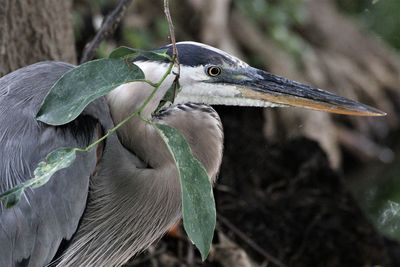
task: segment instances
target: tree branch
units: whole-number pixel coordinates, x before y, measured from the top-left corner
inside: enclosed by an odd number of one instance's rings
[[[177,76],[176,77],[174,82],[177,82],[179,78],[180,74],[180,67],[178,55],[178,51],[176,45],[176,41],[174,27],[170,13],[169,6],[169,0],[164,0],[164,12],[168,23],[170,35],[170,37],[173,49],[173,58],[175,62],[177,65],[177,73],[173,73]]]
[[[124,14],[127,7],[131,4],[132,0],[119,0],[118,4],[112,12],[103,19],[102,26],[96,34],[94,38],[88,43],[87,43],[83,52],[82,57],[80,61],[80,64],[84,63],[92,59],[95,51],[103,40],[114,32],[116,28],[121,20]]]

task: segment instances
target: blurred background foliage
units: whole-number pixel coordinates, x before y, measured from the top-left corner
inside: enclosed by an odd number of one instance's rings
[[[245,15],[253,20],[253,22],[269,36],[270,36],[281,46],[287,50],[295,57],[299,56],[305,44],[296,32],[290,30],[303,23],[304,23],[306,16],[303,0],[268,1],[258,0],[254,1],[236,0],[234,2]]]
[[[263,111],[264,125],[263,134],[270,143],[278,143],[297,136],[304,136],[318,141],[328,155],[331,166],[343,173],[343,181],[351,190],[356,198],[378,228],[390,237],[400,239],[400,160],[399,156],[400,86],[400,62],[398,52],[400,48],[400,0],[195,0],[171,0],[170,5],[178,40],[194,40],[217,46],[246,60],[252,65],[297,80],[310,83],[350,98],[365,102],[387,112],[388,116],[384,118],[359,118],[338,116],[309,111],[277,109]],[[113,48],[122,45],[145,49],[155,48],[167,43],[168,26],[165,20],[161,0],[135,0],[114,35],[103,42],[97,52],[97,57],[106,57]],[[115,5],[115,0],[74,0],[74,21],[77,53],[79,57],[85,44],[93,37],[103,18]]]
[[[381,38],[387,42],[396,49],[400,49],[400,37],[399,33],[400,25],[400,21],[399,17],[393,14],[400,14],[400,2],[395,0],[377,0],[373,1],[369,0],[359,0],[355,1],[337,0],[339,7],[344,11],[352,15],[365,26],[366,29],[375,32],[378,38]]]
[[[362,206],[366,209],[367,213],[373,220],[378,228],[387,235],[400,240],[400,162],[397,156],[395,161],[388,165],[375,165],[354,175],[358,177],[352,182],[351,186],[356,196],[361,202]],[[400,16],[395,14],[400,14],[400,1],[394,0],[359,0],[355,1],[337,0],[338,6],[345,12],[350,15],[368,31],[373,32],[377,38],[381,39],[386,42],[395,49],[400,50]],[[394,137],[397,147],[399,138],[397,132]]]
[[[304,5],[304,0],[285,0],[277,1],[255,0],[250,1],[244,0],[234,0],[233,3],[235,5],[257,24],[259,28],[263,30],[277,41],[288,49],[297,52],[301,51],[302,43],[300,38],[290,30],[298,25],[304,23],[306,16],[306,11]],[[378,38],[381,38],[395,48],[400,50],[400,37],[399,33],[400,25],[400,20],[396,14],[400,14],[400,2],[396,0],[336,0],[337,6],[344,12],[350,15],[367,30],[375,33]],[[96,28],[100,27],[102,16],[106,15],[117,2],[114,0],[91,0],[87,1],[75,0],[75,7],[73,15],[75,35],[78,44],[81,44],[82,39],[87,40]],[[158,16],[153,18],[154,22],[151,30],[129,23],[123,26],[122,32],[118,32],[120,42],[126,45],[133,47],[152,48],[154,44],[165,43],[165,35],[168,29],[168,26],[163,16]],[[99,58],[107,54],[105,45],[99,51]],[[88,22],[87,20],[90,14],[96,14],[95,20]],[[138,0],[135,4],[140,5],[143,0]],[[192,23],[196,24],[196,18],[192,18]],[[82,47],[78,47],[78,51],[82,51]]]

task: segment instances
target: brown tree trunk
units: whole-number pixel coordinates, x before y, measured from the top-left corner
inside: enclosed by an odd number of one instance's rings
[[[76,63],[76,58],[71,17],[71,12],[72,0],[0,0],[0,76],[24,66],[40,61],[47,60],[60,60],[72,63]]]

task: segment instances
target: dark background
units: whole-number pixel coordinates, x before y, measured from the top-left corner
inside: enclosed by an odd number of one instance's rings
[[[244,266],[400,266],[400,248],[397,241],[400,237],[400,166],[399,161],[400,67],[400,2],[396,0],[198,0],[177,0],[170,3],[178,41],[192,40],[214,45],[243,59],[252,65],[289,78],[317,86],[376,107],[387,112],[388,116],[381,118],[355,118],[298,109],[269,109],[226,107],[216,107],[225,128],[225,152],[218,183],[215,187],[218,215],[218,223],[213,247],[209,259],[203,263],[179,226],[156,245],[128,264],[128,266]],[[0,0],[0,71],[2,75],[25,65],[39,61],[53,59],[75,63],[79,61],[86,43],[91,40],[100,26],[103,18],[114,8],[116,1],[109,0],[41,1]],[[100,45],[95,57],[105,57],[114,48],[121,45],[144,49],[158,47],[168,43],[168,27],[163,12],[162,0],[137,0],[130,6],[115,33]]]

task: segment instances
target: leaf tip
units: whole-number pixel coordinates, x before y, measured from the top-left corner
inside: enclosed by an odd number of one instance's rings
[[[207,260],[209,253],[209,249],[206,253],[206,251],[200,251],[201,257],[202,262],[205,262]]]
[[[11,189],[1,194],[0,195],[0,201],[4,206],[7,209],[13,208],[20,200],[25,189],[21,188],[17,190],[15,190]]]
[[[35,119],[38,121],[44,122],[43,119],[43,115],[38,113],[35,115]]]
[[[56,126],[62,125],[67,123],[71,121],[76,118],[67,120],[63,119],[52,119],[52,117],[44,113],[45,114],[39,114],[39,112],[38,112],[35,117],[36,120],[49,125]]]

